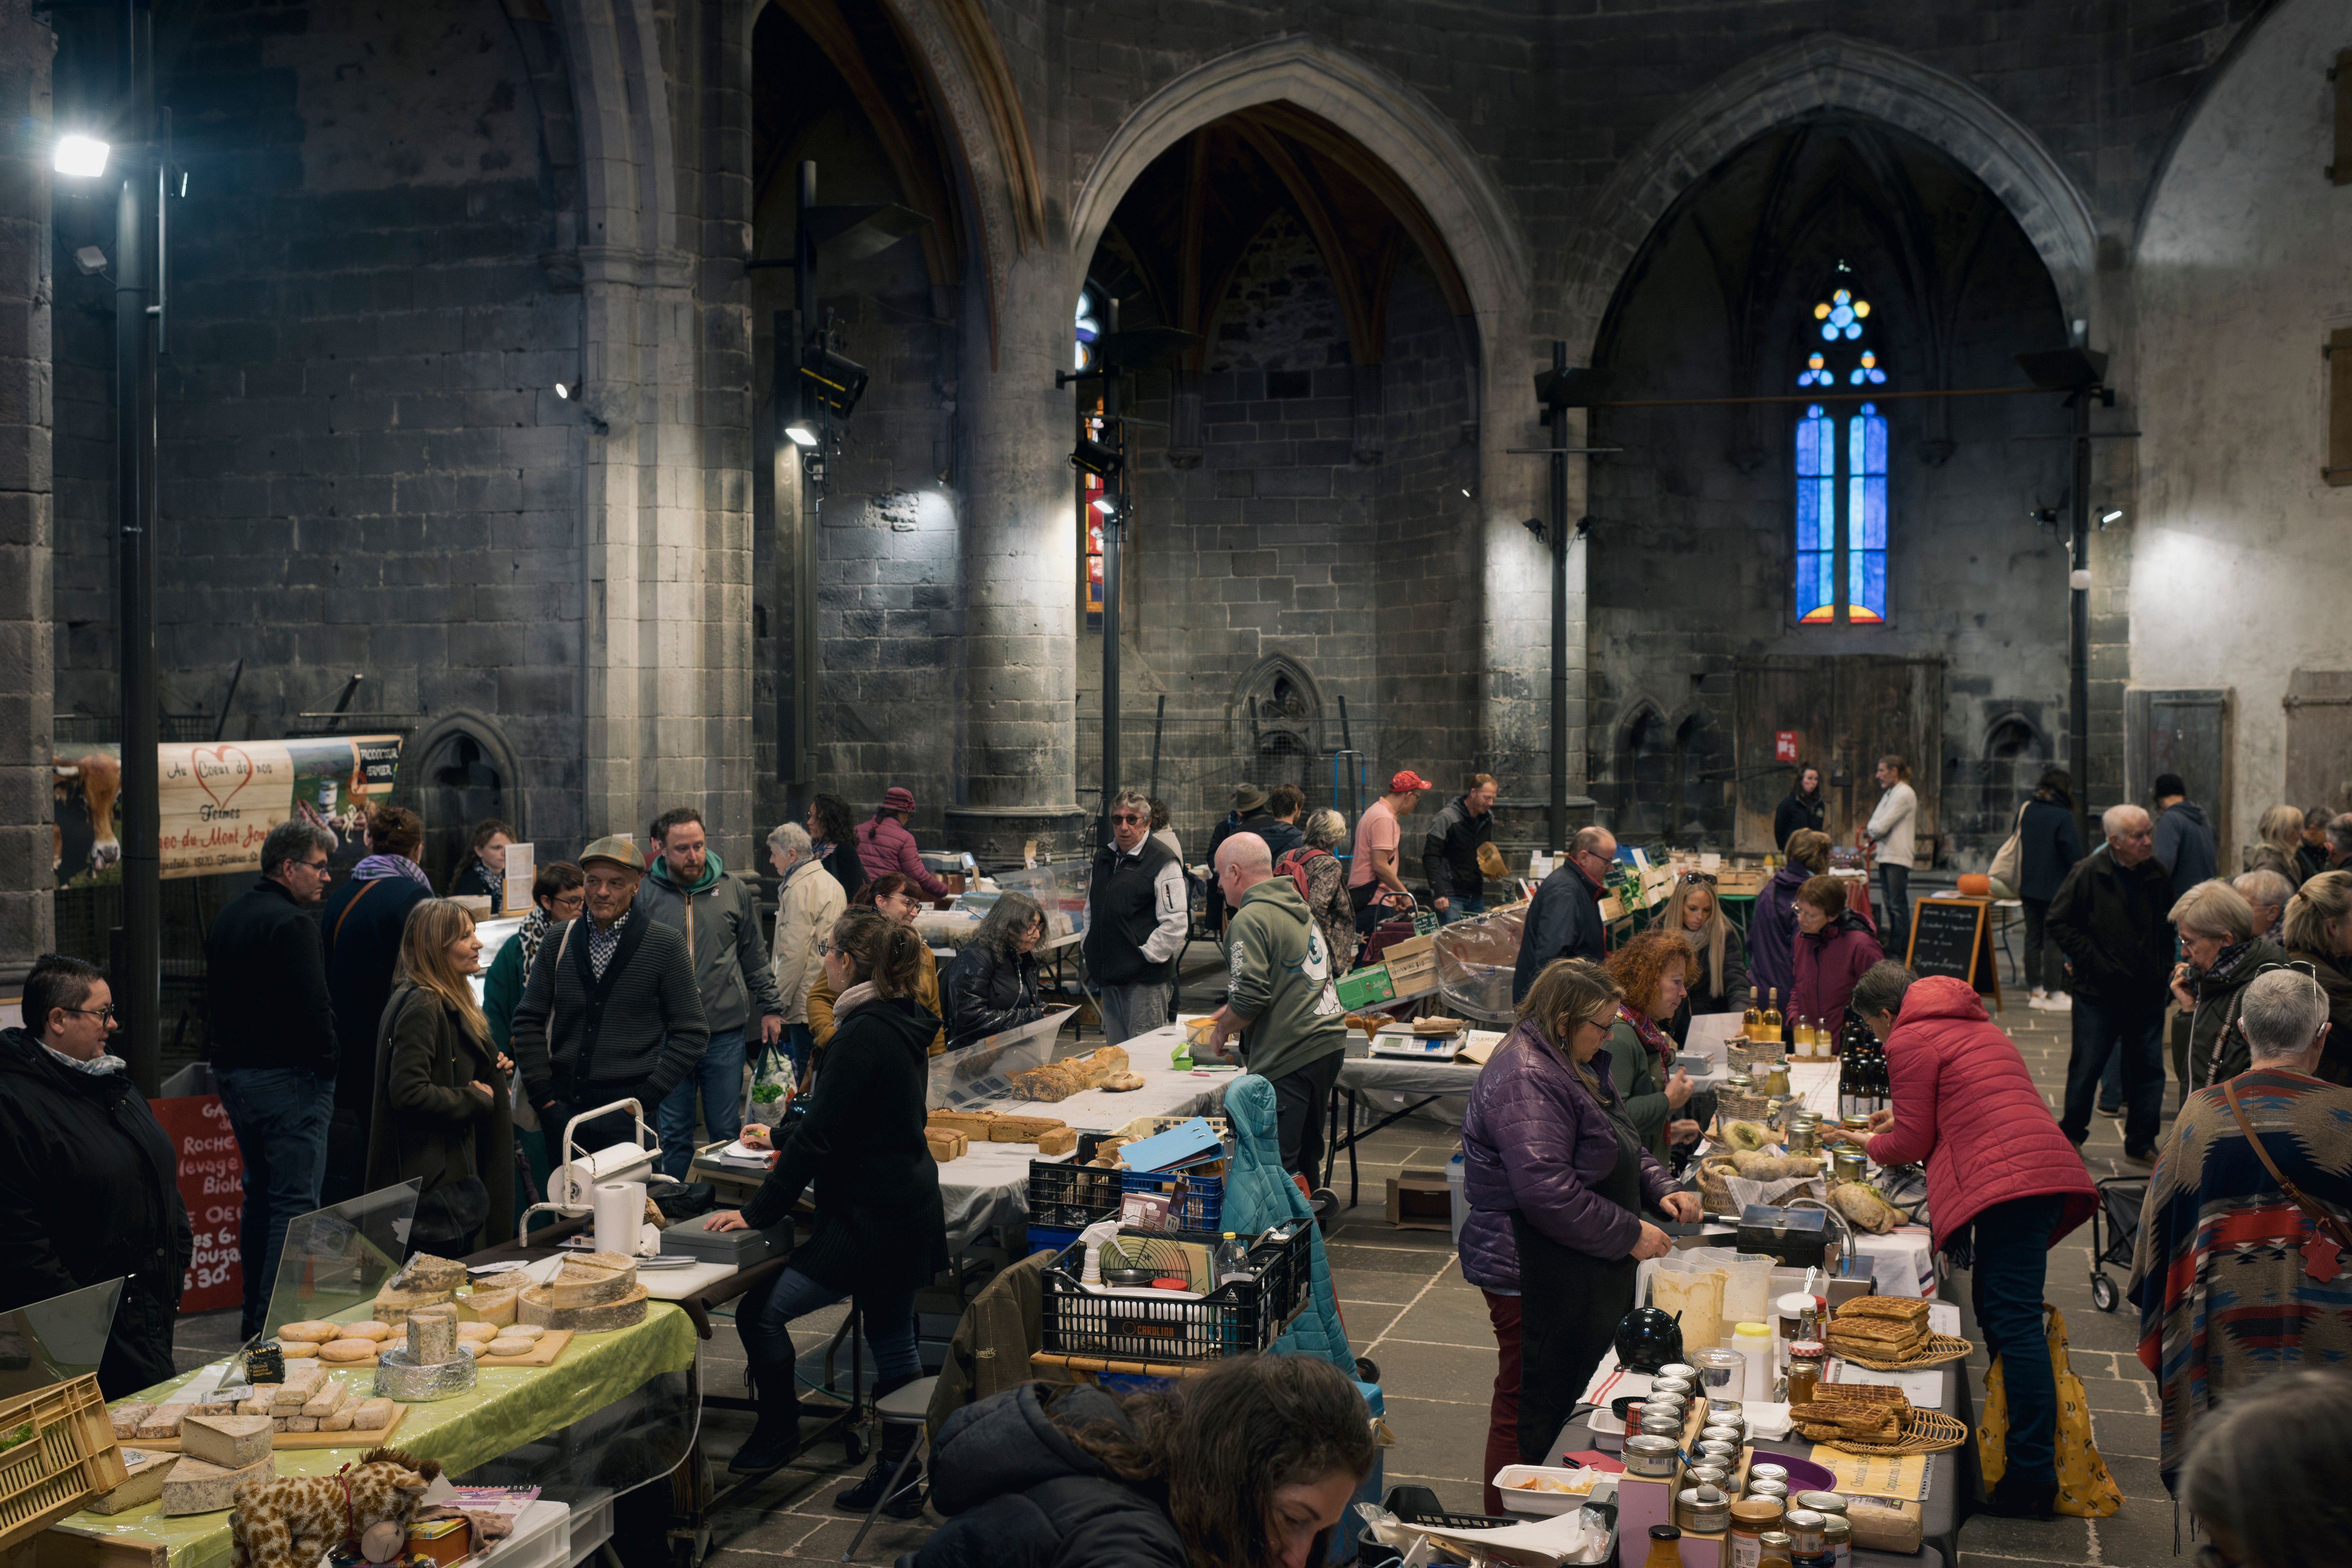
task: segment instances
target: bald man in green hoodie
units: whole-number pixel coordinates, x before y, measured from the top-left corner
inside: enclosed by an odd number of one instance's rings
[[[1215,872],[1224,899],[1236,911],[1224,936],[1229,970],[1229,1001],[1213,1016],[1213,1046],[1239,1033],[1247,1068],[1271,1083],[1276,1094],[1277,1130],[1284,1166],[1315,1184],[1322,1152],[1324,1109],[1344,1057],[1347,1032],[1328,949],[1293,879],[1274,874],[1270,849],[1257,834],[1242,832],[1224,839],[1215,853]]]

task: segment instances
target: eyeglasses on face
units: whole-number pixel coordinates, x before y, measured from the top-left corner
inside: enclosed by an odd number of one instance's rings
[[[1717,874],[1694,870],[1683,873],[1682,879],[1685,883],[1710,887],[1717,886],[1718,879]]]
[[[110,1003],[101,1007],[93,1009],[78,1007],[58,1009],[68,1013],[97,1017],[102,1020],[110,1020],[115,1016],[116,1005]]]

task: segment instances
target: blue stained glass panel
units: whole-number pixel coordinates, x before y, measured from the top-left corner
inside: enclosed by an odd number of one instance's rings
[[[1797,429],[1796,468],[1797,471],[1795,589],[1799,619],[1816,622],[1833,618],[1835,612],[1835,543],[1836,465],[1835,420],[1823,415],[1819,405],[1811,405]]]

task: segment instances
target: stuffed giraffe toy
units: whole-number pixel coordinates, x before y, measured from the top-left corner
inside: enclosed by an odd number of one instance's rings
[[[236,1489],[230,1520],[233,1568],[310,1568],[331,1551],[348,1546],[361,1550],[371,1563],[396,1558],[425,1493],[442,1470],[438,1459],[417,1460],[404,1450],[378,1447],[333,1475],[282,1478],[246,1482]]]

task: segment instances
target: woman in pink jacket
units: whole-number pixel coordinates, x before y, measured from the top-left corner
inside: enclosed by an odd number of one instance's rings
[[[1849,908],[1844,882],[1825,874],[1807,879],[1797,891],[1793,906],[1798,928],[1793,940],[1793,984],[1782,1011],[1790,1025],[1807,1019],[1832,1031],[1843,1028],[1845,1006],[1857,981],[1884,957],[1877,938],[1867,921]]]
[[[2097,1199],[2090,1174],[2047,1108],[2016,1046],[1986,1016],[1974,992],[1961,981],[1941,975],[1916,981],[1904,966],[1888,960],[1869,970],[1853,987],[1850,1005],[1885,1045],[1895,1104],[1872,1115],[1867,1140],[1843,1131],[1882,1167],[1926,1162],[1933,1241],[1952,1267],[1971,1272],[1971,1305],[1990,1355],[2002,1358],[2009,1414],[2005,1472],[1988,1498],[1986,1511],[2034,1518],[2051,1517],[2057,1489],[2054,1450],[2056,1394],[2042,1313],[2048,1249],[2088,1217]]]

